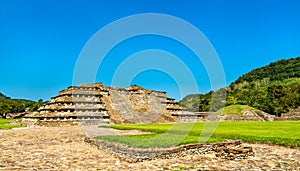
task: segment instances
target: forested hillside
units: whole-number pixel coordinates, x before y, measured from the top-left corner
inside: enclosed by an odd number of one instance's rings
[[[300,57],[296,57],[298,58],[293,58],[286,60],[285,59],[270,63],[269,65],[259,68],[253,70],[248,73],[243,75],[230,85],[231,87],[235,84],[239,84],[244,82],[244,81],[248,82],[252,82],[258,80],[268,79],[268,81],[281,81],[285,79],[292,78],[299,78],[300,76]]]
[[[11,98],[4,95],[5,94],[0,93],[0,117],[5,118],[9,115],[7,114],[16,113],[25,112],[26,109],[30,110],[28,111],[33,111],[38,109],[43,103],[42,99],[37,102],[32,101],[28,100],[20,99],[11,99]]]
[[[215,91],[226,91],[226,106],[236,104],[247,105],[264,111],[271,114],[279,115],[289,110],[300,106],[300,57],[273,62],[266,66],[254,70],[240,77],[228,87]],[[215,107],[211,107],[211,92],[204,94],[195,94],[186,96],[181,102],[182,106],[192,111],[215,111],[219,109]]]
[[[3,94],[0,92],[0,100],[5,99],[9,99],[9,97],[7,97]]]

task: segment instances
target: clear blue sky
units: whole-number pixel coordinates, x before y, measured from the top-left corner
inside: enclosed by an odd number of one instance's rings
[[[85,43],[100,29],[111,22],[126,16],[142,13],[161,13],[175,16],[184,19],[195,26],[204,33],[215,48],[221,60],[225,73],[227,85],[243,74],[253,69],[270,63],[279,59],[295,57],[300,56],[300,0],[253,0],[249,1],[233,0],[209,0],[205,1],[199,0],[97,0],[80,1],[54,0],[0,0],[0,53],[1,65],[0,92],[13,98],[22,98],[34,100],[42,99],[47,101],[51,97],[57,95],[58,91],[63,89],[72,84],[74,67],[78,56]],[[199,77],[197,81],[201,85],[200,93],[204,93],[210,90],[209,81],[203,68],[193,68],[193,59],[188,58],[188,53],[183,47],[177,48],[176,42],[155,36],[146,36],[133,38],[121,44],[112,51],[108,56],[124,56],[120,58],[116,57],[106,63],[106,72],[99,72],[96,81],[102,82],[107,85],[111,84],[111,79],[114,69],[127,56],[140,50],[156,48],[171,52],[177,49],[177,53],[183,53],[180,57],[184,62],[190,63],[192,71],[199,70]],[[155,70],[151,70],[138,75],[132,82],[147,88],[167,91],[170,96],[178,100],[182,98],[178,93],[178,88],[172,78],[166,74]]]

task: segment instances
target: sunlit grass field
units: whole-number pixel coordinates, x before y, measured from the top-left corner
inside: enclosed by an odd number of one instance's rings
[[[300,121],[294,121],[286,122],[281,121],[279,122],[231,122],[209,123],[194,123],[172,124],[146,124],[136,125],[132,124],[128,125],[110,125],[113,129],[128,130],[133,129],[152,132],[153,134],[132,135],[120,136],[105,136],[95,137],[98,139],[125,144],[131,147],[151,148],[158,147],[169,147],[184,144],[202,142],[204,141],[209,142],[217,142],[229,140],[235,140],[240,139],[244,142],[257,143],[255,142],[262,143],[275,144],[284,146],[295,147],[300,147]],[[204,127],[205,133],[200,140],[200,135]],[[211,138],[205,139],[205,135]],[[212,133],[210,137],[210,132]]]
[[[13,128],[24,127],[20,124],[14,124],[10,123],[13,122],[17,120],[18,119],[0,119],[0,129],[9,129]]]

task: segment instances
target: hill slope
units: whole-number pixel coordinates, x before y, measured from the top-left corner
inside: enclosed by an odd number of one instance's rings
[[[268,79],[268,81],[281,81],[285,79],[292,78],[299,78],[300,76],[300,56],[296,58],[286,59],[280,60],[276,62],[273,62],[266,66],[255,69],[241,76],[234,82],[231,85],[243,83],[244,81],[248,82],[252,82],[258,80]]]
[[[221,109],[216,112],[218,114],[229,115],[227,114],[232,115],[241,115],[243,114],[243,110],[258,110],[254,108],[246,105],[229,105],[231,106],[227,106]]]
[[[0,100],[5,99],[11,99],[0,92]]]
[[[16,99],[11,99],[11,98],[4,95],[5,94],[0,93],[0,118],[5,118],[11,113],[16,113],[25,112],[26,109],[28,109],[31,111],[37,110],[42,104],[43,103],[40,99],[38,102],[30,101],[32,100]]]
[[[259,109],[271,114],[279,115],[282,113],[286,112],[290,109],[297,108],[300,104],[300,57],[273,62],[266,66],[254,70],[240,77],[228,87],[215,91],[226,91],[226,106],[235,104],[246,105]],[[216,111],[216,108],[211,109],[211,92],[204,94],[195,94],[186,96],[181,102],[182,106],[192,111]]]

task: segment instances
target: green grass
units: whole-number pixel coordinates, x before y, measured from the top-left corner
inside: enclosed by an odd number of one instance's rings
[[[13,128],[24,127],[20,124],[14,124],[10,123],[18,120],[20,119],[0,119],[0,129],[9,129]]]
[[[221,114],[223,111],[223,115],[233,114],[236,115],[240,115],[244,114],[241,112],[244,110],[259,110],[252,107],[245,105],[229,105],[231,106],[227,106],[217,111],[216,114]]]
[[[224,141],[229,139],[233,140],[240,139],[245,142],[256,143],[254,142],[263,143],[275,144],[292,147],[300,147],[300,121],[292,121],[290,122],[221,122],[213,134],[208,140],[208,142],[217,142]],[[128,129],[136,129],[144,131],[150,131],[154,133],[152,134],[117,136],[105,136],[95,137],[98,139],[125,144],[132,147],[150,148],[161,147],[169,147],[184,144],[202,142],[199,138],[205,123],[197,123],[193,124],[189,123],[184,124],[153,124],[131,125],[111,125],[112,128],[125,130]],[[207,123],[208,125],[215,123]]]

